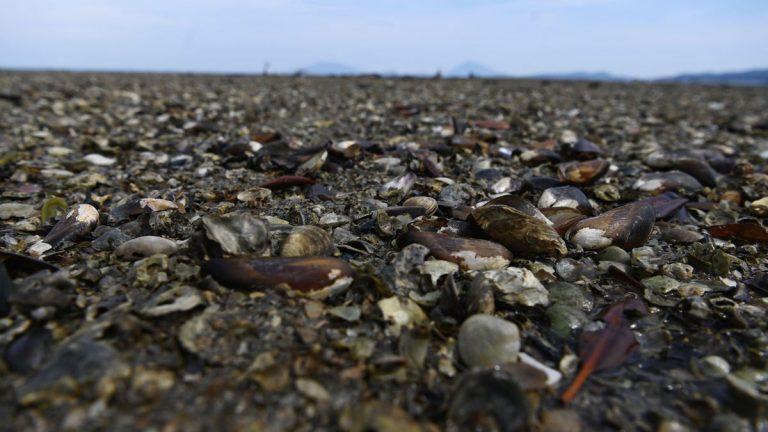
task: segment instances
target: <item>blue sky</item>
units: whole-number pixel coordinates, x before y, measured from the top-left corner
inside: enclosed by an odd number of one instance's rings
[[[0,67],[219,72],[260,72],[267,61],[272,71],[290,72],[324,60],[343,63],[365,71],[397,71],[403,73],[433,73],[438,69],[446,71],[463,62],[472,60],[500,72],[516,75],[574,71],[605,71],[627,76],[647,78],[686,72],[738,70],[768,66],[768,1],[661,0],[410,0],[377,1],[371,0],[120,0],[0,0]]]

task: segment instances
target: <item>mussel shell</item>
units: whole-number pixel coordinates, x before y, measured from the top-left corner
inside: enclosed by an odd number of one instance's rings
[[[280,252],[280,256],[285,257],[315,256],[328,255],[333,255],[335,251],[334,241],[328,232],[321,228],[313,225],[295,226],[283,241]]]
[[[202,263],[201,268],[203,273],[211,276],[220,283],[231,288],[250,292],[270,288],[285,289],[302,293],[313,298],[324,298],[345,291],[352,282],[354,271],[347,263],[337,258],[315,256],[311,257],[289,257],[253,259],[249,258],[218,258]]]
[[[545,255],[556,256],[564,256],[567,252],[567,248],[563,240],[550,224],[511,207],[502,205],[486,205],[473,211],[472,216],[475,222],[493,239],[497,241],[514,253],[527,256]]]
[[[457,263],[463,270],[492,270],[506,267],[509,263],[513,256],[509,250],[500,244],[487,240],[463,238],[449,235],[429,232],[419,232],[413,231],[402,234],[397,241],[398,247],[402,248],[413,243],[417,243],[429,248],[432,255],[439,259]]]
[[[649,173],[640,177],[633,185],[634,188],[644,192],[657,193],[670,190],[675,191],[698,192],[702,187],[701,183],[694,177],[686,173],[675,170],[670,171]]]
[[[595,159],[582,162],[570,162],[562,164],[558,167],[558,174],[563,181],[574,184],[588,184],[596,180],[606,173],[610,165],[605,159]]]
[[[596,144],[584,138],[580,138],[574,144],[567,144],[563,146],[561,152],[563,156],[569,159],[587,160],[595,158],[603,154],[602,148]]]
[[[66,216],[57,223],[46,236],[43,241],[53,246],[55,246],[67,240],[73,240],[88,234],[95,228],[99,221],[99,212],[92,206],[88,204],[80,204],[68,212]]]
[[[579,221],[570,229],[567,235],[568,240],[586,249],[601,249],[608,246],[613,245],[626,249],[631,249],[643,245],[649,238],[655,223],[655,212],[653,206],[639,203],[632,203],[614,209],[597,216]]]
[[[592,206],[588,198],[579,188],[572,186],[561,186],[546,189],[542,194],[538,202],[538,208],[561,207],[570,207],[575,209],[584,214],[592,214],[593,210]]]
[[[553,228],[562,236],[576,223],[579,221],[587,218],[588,217],[572,207],[549,207],[541,210],[544,215],[553,223]]]

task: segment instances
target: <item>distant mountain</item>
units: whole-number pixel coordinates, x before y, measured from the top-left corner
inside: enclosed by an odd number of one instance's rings
[[[737,72],[715,73],[697,73],[683,74],[661,79],[658,81],[669,82],[701,84],[718,84],[741,85],[768,85],[768,69],[760,69],[756,70],[744,71]]]
[[[331,62],[319,62],[301,69],[299,72],[306,75],[355,75],[360,74],[360,71],[350,66],[341,63]]]
[[[457,66],[445,73],[445,77],[456,77],[465,78],[470,76],[477,77],[500,77],[505,75],[493,70],[483,65],[474,62],[468,61]]]
[[[630,80],[629,78],[617,76],[610,73],[601,71],[595,72],[575,71],[577,72],[557,73],[547,73],[530,76],[530,78],[556,80],[567,80],[590,81],[626,81]]]

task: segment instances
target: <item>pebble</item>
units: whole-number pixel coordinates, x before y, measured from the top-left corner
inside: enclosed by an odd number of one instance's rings
[[[133,260],[159,254],[168,255],[172,255],[178,250],[178,246],[174,241],[160,237],[154,236],[143,236],[125,242],[116,248],[114,252],[115,256],[124,260]]]
[[[470,367],[488,367],[516,361],[520,350],[521,341],[518,327],[513,323],[490,315],[476,314],[467,319],[460,327],[458,338],[458,349],[462,360]]]

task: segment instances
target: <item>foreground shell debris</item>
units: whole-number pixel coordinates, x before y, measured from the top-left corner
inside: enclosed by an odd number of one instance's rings
[[[653,85],[421,79],[271,77],[0,73],[0,93],[19,96],[0,100],[0,410],[8,430],[340,430],[353,431],[520,430],[763,431],[768,429],[768,232],[763,221],[768,212],[768,89]]]

